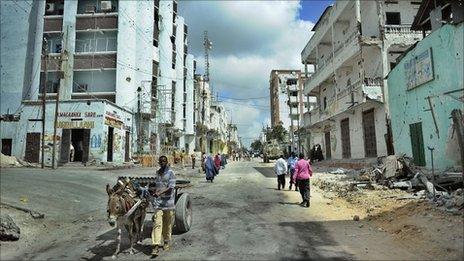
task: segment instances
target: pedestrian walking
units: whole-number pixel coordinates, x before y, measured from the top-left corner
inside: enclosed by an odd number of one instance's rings
[[[221,157],[219,153],[218,152],[214,159],[214,164],[217,171],[217,174],[219,174],[219,171],[221,167]]]
[[[289,180],[290,185],[289,186],[289,190],[292,190],[292,186],[294,183],[295,187],[295,191],[298,191],[298,187],[297,184],[295,184],[293,180],[293,176],[295,171],[295,166],[298,160],[298,156],[297,158],[295,154],[293,151],[287,161],[288,172],[290,177]]]
[[[283,155],[280,155],[275,164],[274,169],[275,172],[277,176],[277,181],[278,185],[277,186],[278,190],[286,188],[285,187],[285,175],[287,172],[287,162],[283,159]]]
[[[175,199],[175,191],[176,177],[173,171],[168,165],[168,159],[165,155],[159,157],[159,161],[160,169],[156,172],[155,179],[155,191],[153,195],[152,205],[155,211],[153,215],[153,227],[151,236],[153,247],[152,256],[154,257],[158,256],[161,247],[165,250],[169,250],[171,243],[172,228],[174,221]]]
[[[217,171],[215,166],[214,161],[211,155],[207,155],[205,161],[205,166],[206,180],[211,182],[212,184],[214,179],[214,178],[217,174]]]
[[[191,158],[192,168],[193,170],[195,167],[195,162],[196,158],[195,151],[191,154]]]
[[[221,157],[221,168],[224,169],[228,162],[227,161],[227,156],[226,154],[222,154]]]
[[[295,173],[293,179],[294,182],[297,182],[301,196],[302,196],[302,201],[299,206],[305,207],[309,207],[310,205],[310,177],[312,177],[312,169],[310,164],[309,161],[305,160],[303,154],[299,154],[299,159],[296,164],[295,167]]]

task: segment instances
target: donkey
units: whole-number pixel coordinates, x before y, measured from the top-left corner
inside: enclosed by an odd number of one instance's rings
[[[145,199],[142,199],[142,203],[132,213],[128,213],[131,208],[136,204],[135,191],[136,191],[131,182],[119,180],[118,183],[114,188],[110,188],[110,184],[107,184],[106,189],[109,197],[107,206],[108,222],[111,226],[117,225],[118,230],[117,243],[117,247],[113,257],[116,257],[120,251],[121,237],[121,229],[124,224],[129,236],[130,246],[129,254],[134,254],[134,241],[141,241],[142,238],[143,226],[146,214],[147,203]]]

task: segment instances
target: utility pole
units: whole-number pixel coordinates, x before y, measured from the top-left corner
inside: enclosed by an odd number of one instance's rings
[[[45,113],[46,107],[46,98],[48,78],[48,62],[49,56],[48,45],[48,41],[45,37],[43,40],[44,47],[43,47],[44,69],[44,84],[42,87],[42,120],[41,151],[41,168],[44,168],[45,148],[45,123],[46,111]]]
[[[210,67],[209,60],[209,50],[213,49],[212,48],[212,42],[209,40],[208,35],[208,31],[204,31],[204,42],[203,42],[205,54],[205,81],[209,82],[209,65]]]
[[[140,155],[142,145],[141,132],[141,125],[142,127],[141,120],[141,87],[138,87],[137,90],[137,96],[138,100],[137,105],[137,143],[137,150]]]
[[[54,120],[54,128],[53,139],[52,158],[52,168],[54,169],[56,168],[55,164],[56,146],[56,139],[57,125],[59,109],[60,91],[60,86],[59,84],[57,89],[56,96],[55,111]]]

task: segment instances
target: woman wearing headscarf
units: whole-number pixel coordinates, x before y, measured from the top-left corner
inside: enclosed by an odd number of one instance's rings
[[[217,172],[218,175],[219,173],[219,171],[221,167],[221,157],[219,153],[215,156],[214,161],[214,162]]]
[[[214,177],[217,175],[217,171],[215,166],[214,161],[211,155],[207,155],[205,160],[205,164],[206,180],[211,182],[212,183],[214,179]]]

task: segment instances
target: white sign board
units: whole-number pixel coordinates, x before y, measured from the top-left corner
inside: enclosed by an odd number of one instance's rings
[[[420,85],[430,81],[434,79],[433,66],[432,57],[432,53],[431,49],[427,49],[418,55],[407,61],[404,65],[406,82],[408,90],[412,89]]]

